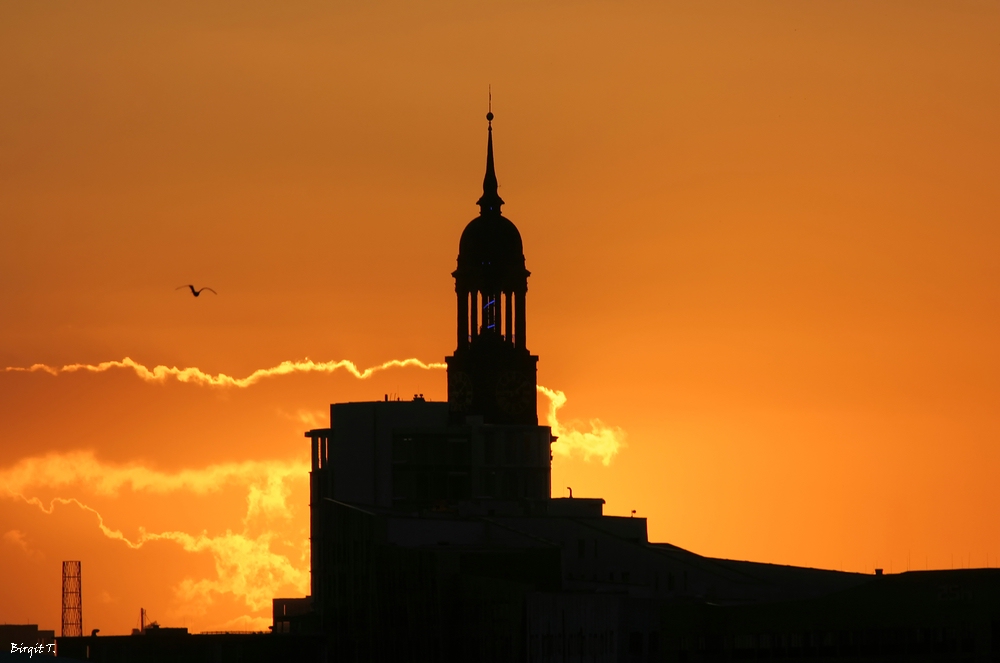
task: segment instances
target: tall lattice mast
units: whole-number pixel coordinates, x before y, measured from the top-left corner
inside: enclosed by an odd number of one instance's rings
[[[64,561],[62,569],[62,622],[61,629],[63,637],[78,637],[83,635],[82,622],[82,600],[81,561]]]

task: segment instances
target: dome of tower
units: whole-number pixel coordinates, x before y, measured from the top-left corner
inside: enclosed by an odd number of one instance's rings
[[[487,114],[488,132],[486,170],[483,183],[483,194],[477,202],[481,214],[467,225],[461,236],[458,259],[459,271],[470,270],[490,279],[499,276],[502,270],[508,277],[524,269],[523,245],[519,231],[511,221],[501,215],[501,207],[504,203],[498,192],[498,184],[494,164],[492,125],[493,112]]]
[[[458,260],[460,264],[471,266],[494,265],[523,265],[524,260],[522,239],[516,226],[508,219],[498,214],[480,215],[470,222],[461,235]]]

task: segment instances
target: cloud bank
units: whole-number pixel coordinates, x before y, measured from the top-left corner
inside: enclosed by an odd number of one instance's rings
[[[0,468],[0,496],[21,500],[50,515],[56,507],[75,507],[92,515],[103,535],[136,550],[152,542],[169,541],[187,552],[211,554],[215,565],[215,578],[186,578],[174,589],[178,599],[190,609],[203,615],[218,594],[230,594],[243,600],[253,612],[268,609],[272,597],[291,590],[300,594],[309,593],[308,540],[297,542],[298,561],[271,549],[277,538],[273,521],[290,519],[292,515],[287,501],[290,481],[306,479],[309,468],[307,462],[275,461],[246,461],[219,464],[167,473],[136,463],[104,463],[90,451],[72,451],[25,458],[6,468]],[[115,497],[126,491],[164,495],[181,491],[202,496],[228,487],[246,489],[246,508],[241,531],[213,535],[178,531],[150,532],[140,526],[138,536],[131,538],[106,523],[101,513],[76,497],[56,497],[46,502],[33,494],[42,489]],[[342,370],[362,380],[387,369],[411,367],[427,370],[443,370],[447,364],[429,363],[413,358],[389,361],[360,370],[352,361],[285,361],[273,367],[256,370],[246,377],[238,378],[221,373],[213,375],[196,367],[180,368],[160,365],[150,368],[127,357],[122,360],[54,367],[43,364],[5,368],[7,373],[42,372],[55,376],[77,372],[100,373],[115,369],[128,369],[145,382],[162,382],[169,379],[211,388],[248,388],[264,378],[310,372],[331,373]],[[560,422],[558,412],[568,402],[564,392],[538,385],[537,390],[549,400],[545,420],[559,439],[552,446],[553,452],[562,457],[577,456],[586,461],[597,458],[606,466],[624,446],[625,434],[620,428],[607,426],[598,419],[590,419],[588,431]],[[4,534],[4,542],[28,551],[24,533],[14,529]],[[237,621],[260,628],[267,619],[247,614]],[[293,416],[307,423],[323,414],[300,411]]]
[[[213,465],[200,469],[168,473],[156,471],[137,464],[118,464],[101,462],[88,450],[26,458],[0,472],[0,489],[6,497],[18,499],[50,515],[57,506],[74,506],[94,516],[102,534],[136,550],[151,542],[171,541],[187,552],[212,554],[217,576],[213,579],[184,579],[174,591],[187,606],[203,613],[216,594],[229,593],[243,600],[252,611],[268,609],[272,597],[291,590],[303,594],[309,593],[308,541],[300,542],[299,560],[293,560],[270,549],[277,536],[272,527],[274,520],[289,520],[293,516],[287,501],[290,482],[297,479],[305,482],[309,470],[308,463],[253,461]],[[127,490],[164,495],[181,491],[200,495],[218,491],[228,486],[246,488],[246,510],[241,531],[210,535],[206,532],[195,534],[179,531],[149,532],[140,526],[138,536],[130,539],[120,530],[107,525],[101,513],[75,497],[56,497],[46,502],[30,494],[40,489],[67,489],[115,498]],[[9,542],[22,545],[23,533],[4,535]]]

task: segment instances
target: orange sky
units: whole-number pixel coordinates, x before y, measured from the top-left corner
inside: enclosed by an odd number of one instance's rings
[[[528,346],[540,357],[539,382],[569,397],[559,416],[567,430],[588,431],[594,417],[628,437],[608,466],[577,453],[554,461],[553,492],[606,497],[606,513],[648,516],[651,537],[710,555],[862,571],[999,564],[1000,436],[1000,9],[996,2],[493,2],[0,2],[0,367],[133,360],[243,377],[286,360],[352,360],[361,368],[410,357],[437,363],[454,350],[454,267],[460,230],[476,214],[484,163],[486,85],[493,84],[497,166],[506,213],[522,231],[530,277]],[[161,623],[200,630],[266,627],[272,595],[300,596],[308,586],[305,428],[323,424],[329,402],[418,393],[445,398],[443,371],[398,367],[361,382],[345,371],[267,377],[247,389],[141,379],[129,368],[96,373],[0,372],[0,620],[59,628],[59,561],[83,560],[84,628],[124,634],[137,623],[140,606]],[[213,286],[220,294],[195,299],[173,289],[182,282]]]

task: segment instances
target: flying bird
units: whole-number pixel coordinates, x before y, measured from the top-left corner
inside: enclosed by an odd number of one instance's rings
[[[179,290],[185,288],[189,288],[191,292],[194,297],[198,297],[202,292],[206,290],[213,293],[217,295],[218,293],[209,287],[202,287],[201,289],[197,289],[192,285],[188,284],[177,287],[175,290]]]

